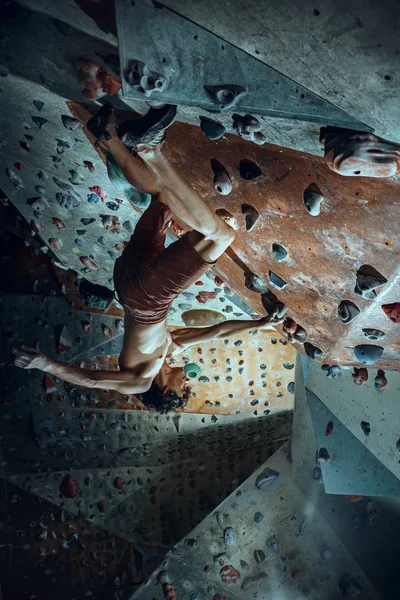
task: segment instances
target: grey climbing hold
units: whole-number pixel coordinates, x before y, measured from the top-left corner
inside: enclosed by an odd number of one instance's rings
[[[78,229],[76,230],[78,235],[81,236],[86,234],[86,230],[84,229]]]
[[[245,217],[245,222],[246,230],[250,232],[254,227],[259,217],[259,212],[252,206],[248,204],[244,203],[241,207],[241,211],[242,213]]]
[[[232,185],[230,177],[226,169],[222,163],[215,159],[211,159],[210,163],[214,174],[214,180],[213,178],[214,187],[217,192],[222,195],[227,195],[231,193],[232,189]]]
[[[69,209],[76,208],[80,203],[78,199],[74,196],[69,193],[58,192],[57,194],[56,192],[56,199],[63,208]]]
[[[288,256],[288,252],[285,247],[280,244],[276,243],[273,243],[272,248],[272,253],[274,257],[277,262],[281,262],[285,260]]]
[[[200,376],[198,379],[199,382],[208,384],[209,382],[210,384],[210,379],[208,377],[204,376]]]
[[[81,199],[80,195],[77,193],[73,186],[62,181],[56,177],[53,177],[53,180],[56,185],[61,189],[68,192],[78,199],[79,200]]]
[[[82,247],[84,243],[82,239],[78,238],[75,239],[75,244],[80,248]]]
[[[382,339],[385,337],[385,333],[383,331],[375,329],[370,329],[366,328],[362,330],[364,334],[365,337],[370,341],[374,341]]]
[[[48,121],[48,120],[42,117],[35,116],[31,116],[32,121],[36,124],[39,129],[41,129]]]
[[[324,197],[316,184],[312,184],[308,186],[304,192],[303,197],[304,204],[306,209],[311,216],[319,216],[321,209],[321,204],[324,199]]]
[[[255,117],[250,114],[246,114],[243,116],[239,114],[235,113],[232,116],[233,123],[232,125],[234,130],[242,137],[246,139],[251,139],[252,135],[253,134],[261,129],[261,123]]]
[[[335,378],[340,375],[341,371],[341,367],[337,365],[333,365],[325,364],[321,366],[321,369],[326,372],[327,377],[334,378]]]
[[[118,211],[120,207],[118,203],[110,201],[108,202],[106,202],[106,206],[111,210],[114,211]]]
[[[169,584],[171,581],[169,573],[166,571],[162,571],[158,573],[157,579],[160,584]]]
[[[83,225],[87,226],[95,222],[97,220],[94,218],[81,218],[81,221]]]
[[[150,70],[145,63],[139,60],[131,60],[124,74],[125,79],[132,89],[146,97],[150,97],[155,92],[162,92],[165,88],[167,84],[167,79],[161,74]]]
[[[268,538],[266,542],[266,545],[269,549],[278,554],[279,552],[279,545],[274,535],[273,537]]]
[[[227,527],[224,531],[223,536],[224,542],[226,546],[231,547],[236,544],[237,540],[237,534],[236,530],[231,527]]]
[[[216,140],[221,138],[226,132],[226,128],[220,123],[209,118],[204,116],[200,116],[200,127],[204,134],[211,140]]]
[[[268,467],[267,467],[257,476],[255,484],[258,489],[262,489],[266,487],[270,484],[274,482],[278,479],[280,474],[276,471]]]
[[[360,425],[362,429],[365,436],[368,436],[370,434],[371,430],[370,423],[365,421],[361,421]]]
[[[122,225],[127,232],[128,230],[128,233],[132,233],[133,232],[133,228],[131,222],[128,220],[126,220],[126,221],[122,223]]]
[[[362,344],[355,347],[354,352],[355,357],[362,363],[366,365],[371,365],[377,362],[381,357],[385,348],[379,346],[373,345]]]
[[[264,552],[261,550],[255,550],[254,553],[254,558],[257,563],[260,563],[264,561],[266,556]]]
[[[247,562],[243,560],[240,560],[240,565],[243,570],[248,570],[249,568],[249,566]]]
[[[76,131],[82,128],[83,124],[78,120],[68,115],[63,115],[61,116],[62,122],[65,128],[71,131]]]
[[[39,112],[43,109],[44,105],[44,102],[36,100],[33,100],[33,103],[35,107],[36,107]]]
[[[76,185],[80,185],[84,183],[85,180],[83,176],[77,171],[73,169],[69,170],[70,174],[69,180],[72,184]]]
[[[35,190],[38,194],[43,195],[46,193],[47,189],[46,187],[40,185],[36,185],[38,186],[35,186]]]
[[[263,522],[264,516],[262,513],[258,512],[256,512],[254,516],[254,521],[257,523]]]
[[[269,271],[269,283],[274,287],[279,290],[284,289],[287,285],[287,283],[280,277],[271,271]]]
[[[284,361],[282,364],[283,368],[290,370],[294,368],[294,363],[292,363],[288,361]]]
[[[363,589],[350,575],[346,574],[341,579],[338,584],[340,590],[343,598],[347,600],[348,599],[354,598],[361,595],[363,591]]]
[[[245,284],[248,289],[252,291],[257,293],[264,294],[268,292],[268,289],[262,280],[259,276],[250,271],[246,271],[244,274],[245,278]]]
[[[254,180],[261,176],[262,172],[258,165],[252,161],[247,159],[241,159],[239,167],[239,171],[242,178],[249,181]]]
[[[97,240],[97,241],[101,246],[105,246],[106,245],[106,241],[104,237],[105,236],[100,236]]]
[[[267,293],[262,294],[261,298],[262,304],[269,316],[271,316],[276,313],[277,318],[281,318],[286,314],[287,308],[269,289]],[[276,343],[276,341],[274,342],[272,337],[271,343]],[[288,343],[284,339],[285,344]]]
[[[9,69],[4,65],[0,64],[0,76],[6,78],[4,77],[8,77],[9,73]]]
[[[241,98],[246,94],[246,90],[242,87],[237,85],[231,85],[205,85],[204,88],[207,94],[214,104],[218,106],[221,110],[226,110],[234,106],[240,98]]]
[[[373,267],[370,265],[364,265],[359,268],[356,277],[356,285],[354,291],[357,295],[359,295],[365,299],[371,299],[375,298],[376,294],[375,289],[387,283],[387,279],[382,275]]]
[[[261,583],[265,582],[267,578],[267,574],[263,572],[262,572],[257,575],[249,577],[246,577],[242,584],[241,588],[243,591],[247,591],[251,589],[255,589],[259,588]]]
[[[351,301],[343,300],[345,301],[341,301],[338,307],[338,314],[341,321],[346,324],[350,323],[360,312],[359,308]]]
[[[312,344],[308,342],[304,342],[304,348],[307,355],[313,359],[323,357],[325,353],[320,349]]]
[[[322,480],[322,472],[320,467],[314,467],[312,473],[314,481],[321,482]]]
[[[292,395],[294,395],[295,391],[295,382],[291,381],[293,382],[289,382],[287,386],[287,391]]]

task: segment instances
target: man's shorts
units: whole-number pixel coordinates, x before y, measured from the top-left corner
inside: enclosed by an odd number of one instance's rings
[[[165,241],[167,229],[172,217],[172,212],[166,204],[154,199],[141,217],[129,242],[114,267],[114,284],[120,302],[127,313],[131,315],[136,322],[144,324],[153,324],[165,320],[171,304],[176,297],[213,266],[202,259],[189,240],[187,232],[178,240],[165,248]]]

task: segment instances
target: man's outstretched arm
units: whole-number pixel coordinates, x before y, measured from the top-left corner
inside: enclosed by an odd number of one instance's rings
[[[208,327],[186,328],[179,329],[171,332],[171,337],[176,346],[176,353],[194,344],[210,341],[216,339],[228,338],[240,333],[259,329],[261,327],[270,324],[275,325],[283,321],[281,320],[274,320],[273,315],[264,317],[258,320],[230,320]]]
[[[140,393],[147,391],[150,387],[151,381],[135,377],[128,371],[91,370],[78,367],[70,364],[57,361],[50,359],[37,349],[29,348],[23,346],[21,351],[14,350],[15,357],[14,364],[20,368],[29,369],[39,369],[75,385],[98,389],[115,390],[123,394]]]

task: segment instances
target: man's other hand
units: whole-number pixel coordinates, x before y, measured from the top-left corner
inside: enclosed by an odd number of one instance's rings
[[[36,349],[24,346],[22,346],[20,351],[16,349],[13,349],[13,353],[15,356],[14,361],[14,365],[24,369],[39,369],[44,370],[48,362],[47,357],[40,351]]]

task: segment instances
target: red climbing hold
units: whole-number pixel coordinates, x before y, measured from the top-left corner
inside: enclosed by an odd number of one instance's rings
[[[386,315],[392,322],[396,323],[400,323],[400,302],[390,304],[382,305],[382,309]]]
[[[118,477],[115,478],[114,483],[115,488],[120,491],[123,489],[125,483],[124,479],[118,476]]]
[[[54,217],[53,216],[52,221],[56,226],[59,231],[65,231],[66,229],[66,227],[63,221],[60,219],[56,217]]]
[[[57,238],[50,238],[49,241],[49,243],[51,247],[53,250],[58,251],[62,249],[63,244],[61,240]]]
[[[80,260],[84,265],[84,266],[92,270],[97,271],[99,268],[93,260],[86,256],[82,256],[81,258],[80,256]]]
[[[334,426],[332,421],[329,421],[327,425],[325,435],[328,436],[332,435],[333,434],[333,430]]]
[[[25,142],[24,141],[20,141],[19,143],[22,148],[27,152],[30,152],[31,151],[31,147]]]
[[[218,593],[216,593],[213,597],[213,599],[211,600],[227,600],[227,598]]]
[[[354,367],[354,371],[352,375],[353,380],[356,385],[361,385],[366,381],[368,380],[368,370],[365,368],[360,368]]]
[[[240,572],[235,569],[232,565],[226,565],[221,568],[220,573],[221,579],[223,583],[236,583],[241,576]]]
[[[86,168],[88,168],[89,171],[92,172],[95,170],[95,167],[91,161],[84,160],[83,163]]]
[[[20,171],[22,171],[24,168],[24,164],[21,162],[18,162],[14,163],[14,166]]]
[[[60,488],[60,493],[64,496],[68,498],[75,498],[78,494],[80,490],[79,480],[77,476],[73,474],[69,474],[64,477],[61,483]]]
[[[89,187],[89,190],[94,193],[98,195],[104,203],[105,198],[107,198],[107,195],[103,188],[100,186],[94,185],[96,186]]]
[[[37,234],[46,229],[45,225],[44,225],[33,219],[30,222],[31,229]]]
[[[84,96],[88,99],[93,100],[100,98],[106,95],[113,95],[117,93],[121,87],[121,84],[119,80],[97,64],[83,57],[80,60],[77,77]]]

